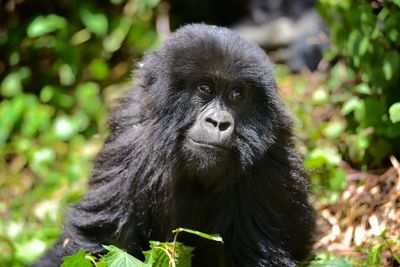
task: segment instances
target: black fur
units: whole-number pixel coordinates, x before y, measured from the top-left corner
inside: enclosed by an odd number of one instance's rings
[[[110,116],[111,134],[96,159],[89,192],[69,211],[64,233],[57,243],[35,266],[56,266],[60,264],[63,256],[72,254],[80,247],[95,254],[105,252],[101,244],[113,244],[138,257],[142,257],[141,250],[146,249],[149,240],[171,240],[171,230],[181,226],[209,233],[218,233],[224,238],[224,245],[199,238],[182,235],[183,242],[196,247],[193,266],[293,266],[308,255],[311,247],[314,228],[314,213],[307,199],[308,184],[301,160],[295,148],[292,133],[292,122],[285,107],[278,99],[272,65],[262,50],[246,41],[227,29],[202,25],[190,25],[182,28],[164,42],[159,50],[148,53],[135,72],[135,83],[121,101],[120,108]],[[236,118],[230,154],[221,158],[216,153],[193,155],[186,146],[186,135],[207,103],[196,97],[194,84],[206,77],[218,88],[230,88],[239,84],[249,89],[249,95],[243,103],[225,105]]]

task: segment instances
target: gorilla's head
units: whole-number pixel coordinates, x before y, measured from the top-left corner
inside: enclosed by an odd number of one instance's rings
[[[147,82],[152,84],[148,88],[148,96],[151,100],[147,105],[152,107],[151,114],[160,114],[159,124],[163,124],[170,140],[178,140],[176,153],[180,154],[185,166],[193,172],[204,174],[225,172],[229,169],[244,171],[264,155],[279,137],[281,130],[290,128],[290,120],[283,105],[277,98],[273,67],[263,50],[247,41],[228,29],[203,25],[188,25],[179,30],[165,41],[159,50],[148,54],[143,62]]]

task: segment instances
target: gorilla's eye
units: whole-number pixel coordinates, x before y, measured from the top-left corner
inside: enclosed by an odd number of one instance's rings
[[[198,90],[203,93],[205,94],[209,94],[210,95],[214,93],[214,91],[212,87],[208,84],[204,83],[198,85]]]
[[[230,99],[236,101],[243,100],[246,96],[246,90],[242,88],[237,88],[230,91],[229,96]]]

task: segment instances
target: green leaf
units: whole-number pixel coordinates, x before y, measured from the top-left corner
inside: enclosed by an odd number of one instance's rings
[[[67,140],[71,138],[77,131],[78,126],[77,128],[76,122],[71,118],[63,115],[58,117],[57,117],[54,122],[53,132],[57,139],[62,140]]]
[[[164,243],[157,241],[150,241],[150,250],[142,252],[145,256],[145,263],[151,266],[156,267],[154,266],[161,267],[169,267],[169,262],[170,260],[166,252],[167,246],[171,247],[172,246],[173,248],[173,244],[171,242],[168,246],[168,243]]]
[[[202,232],[189,229],[185,228],[178,228],[172,231],[174,233],[184,232],[199,236],[203,238],[219,242],[223,243],[222,237],[217,234],[210,234],[202,233]]]
[[[83,249],[81,247],[78,252],[73,255],[64,257],[64,261],[61,267],[92,267],[92,265],[89,259],[85,257],[87,256],[86,255]]]
[[[400,58],[399,53],[396,51],[391,51],[385,55],[383,62],[383,72],[386,80],[391,80],[398,71],[399,70]]]
[[[36,167],[40,167],[40,165],[45,164],[50,164],[54,162],[56,158],[56,154],[53,149],[47,148],[40,148],[33,153],[31,161],[33,170],[34,169],[36,169]]]
[[[317,105],[321,105],[327,103],[329,100],[329,96],[326,89],[320,88],[313,92],[312,97],[313,103]]]
[[[370,46],[369,39],[367,35],[364,35],[361,40],[359,44],[359,48],[358,55],[362,56],[365,55],[368,50],[368,49]]]
[[[94,13],[92,9],[85,7],[80,9],[80,17],[83,23],[90,31],[98,36],[103,36],[107,33],[108,29],[108,20],[106,16],[102,13]]]
[[[21,127],[21,132],[23,136],[31,138],[36,134],[42,133],[47,131],[51,123],[52,116],[54,111],[53,107],[40,104],[41,103],[36,103],[33,107],[26,108]]]
[[[104,37],[103,45],[105,49],[106,50],[110,52],[114,52],[120,48],[128,33],[131,28],[132,23],[133,21],[132,17],[123,17],[118,24],[114,30],[105,38]],[[135,25],[136,27],[139,25]]]
[[[335,166],[339,164],[341,160],[341,156],[336,147],[321,147],[313,149],[309,154],[308,152],[307,158],[305,162],[306,167],[312,169],[322,167],[326,165],[328,165]]]
[[[367,84],[363,83],[361,84],[359,84],[353,88],[353,90],[356,94],[357,93],[368,95],[371,95],[372,91],[370,87]]]
[[[346,175],[344,170],[339,168],[335,168],[331,173],[331,177],[329,179],[329,188],[336,191],[340,191],[344,189],[346,186]]]
[[[344,115],[346,115],[355,110],[360,101],[361,101],[359,97],[353,96],[344,102],[341,109],[341,113]]]
[[[145,263],[139,260],[122,250],[114,246],[110,245],[111,246],[104,246],[104,248],[109,251],[108,252],[107,254],[103,256],[103,258],[106,263],[108,267],[151,267],[151,265]]]
[[[94,58],[90,64],[90,71],[94,79],[101,80],[103,80],[107,78],[109,74],[109,68],[106,62],[103,60],[99,58],[96,58],[95,60]]]
[[[351,262],[347,259],[343,258],[342,259],[338,259],[322,260],[316,260],[311,262],[308,266],[309,267],[351,267],[353,266]]]
[[[7,97],[11,97],[21,93],[23,89],[22,82],[29,77],[30,77],[31,72],[29,68],[27,67],[23,67],[18,70],[19,71],[9,73],[4,79],[1,83],[0,87],[0,91],[1,95]]]
[[[58,73],[59,71],[60,84],[64,86],[68,86],[72,85],[75,81],[76,77],[73,69],[70,65],[66,64],[62,64],[59,68]]]
[[[324,135],[330,139],[335,139],[339,137],[343,132],[345,128],[345,124],[343,122],[337,121],[333,121],[329,123],[328,123],[326,127],[323,130]]]
[[[43,240],[37,239],[35,238],[16,245],[16,257],[24,262],[31,262],[44,252],[46,248],[46,244]]]
[[[355,119],[361,124],[365,127],[374,126],[376,126],[382,123],[382,118],[383,116],[386,112],[385,104],[378,100],[379,99],[373,98],[372,97],[359,101],[355,109]]]
[[[137,2],[137,10],[138,12],[142,12],[148,8],[154,8],[159,2],[159,0],[142,0]]]
[[[175,247],[173,242],[168,242],[150,241],[150,250],[143,252],[146,258],[146,263],[153,267],[169,267],[170,259],[174,253],[175,264],[176,262],[176,267],[190,267],[191,263],[192,253],[194,249],[193,247],[183,245],[182,243],[178,242],[175,243]],[[167,251],[170,255],[170,258],[167,254]],[[175,248],[175,252],[173,252]]]
[[[394,123],[400,122],[400,102],[398,102],[393,104],[392,104],[389,109],[390,120]]]
[[[52,15],[44,16],[39,16],[34,19],[30,24],[27,29],[27,35],[32,38],[36,37],[52,32],[56,31],[56,30],[65,28],[67,26],[67,22],[65,18],[59,16],[54,14],[50,14]]]
[[[13,97],[11,100],[5,100],[0,103],[0,145],[3,145],[7,140],[14,129],[14,126],[20,122],[25,110],[35,105],[37,101],[36,97],[32,95],[22,95],[24,94]]]

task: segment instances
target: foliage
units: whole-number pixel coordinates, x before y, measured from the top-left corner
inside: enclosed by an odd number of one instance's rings
[[[321,254],[308,265],[308,267],[352,267],[353,265],[350,259],[343,257],[332,257],[332,255],[326,254]]]
[[[104,103],[120,93],[122,89],[127,87],[133,59],[139,57],[144,51],[157,45],[159,41],[154,24],[155,17],[153,7],[157,6],[158,0],[142,0],[74,1],[7,1],[0,10],[0,214],[0,248],[4,253],[0,253],[0,266],[19,266],[32,261],[39,256],[58,234],[59,207],[77,199],[83,191],[91,166],[90,162],[98,150],[106,133],[105,120],[106,109]]]
[[[398,25],[400,18],[400,3],[396,0],[372,1],[360,1],[350,0],[342,1],[320,0],[318,9],[325,19],[330,29],[330,37],[333,43],[332,49],[328,54],[328,59],[338,56],[339,62],[332,70],[328,83],[327,94],[339,105],[341,114],[346,118],[346,129],[344,134],[338,136],[343,144],[341,148],[345,158],[356,165],[371,168],[387,165],[389,156],[400,153],[400,92],[398,88],[400,81],[400,31]]]
[[[81,248],[75,255],[64,257],[64,262],[61,267],[84,267],[89,266],[120,267],[190,267],[191,265],[192,252],[194,248],[187,246],[177,241],[178,233],[184,232],[196,235],[200,237],[215,241],[222,242],[222,238],[217,235],[211,235],[189,229],[179,228],[172,231],[175,235],[173,242],[168,242],[150,241],[150,250],[142,252],[145,256],[145,261],[143,262],[113,245],[103,247],[109,252],[98,259],[89,254],[85,254]]]
[[[366,264],[369,266],[380,266],[385,265],[384,261],[385,255],[383,255],[385,251],[389,251],[391,256],[393,257],[393,265],[399,265],[400,263],[400,239],[390,239],[386,238],[386,231],[385,231],[379,236],[380,242],[380,243],[376,245],[371,248],[367,248],[365,252],[369,255],[368,256],[366,260]],[[392,248],[396,246],[397,250],[398,251],[393,251]]]
[[[299,147],[304,155],[305,161],[313,186],[313,191],[318,197],[318,201],[322,203],[333,203],[337,201],[340,193],[346,186],[346,176],[344,171],[340,165],[342,161],[342,155],[338,147],[340,137],[345,129],[345,122],[343,118],[337,115],[335,104],[331,103],[326,92],[326,87],[323,83],[327,76],[318,72],[318,80],[316,85],[311,80],[317,79],[312,75],[296,74],[288,75],[289,71],[287,68],[281,65],[277,65],[276,68],[278,84],[282,92],[284,100],[295,114],[299,142]]]

